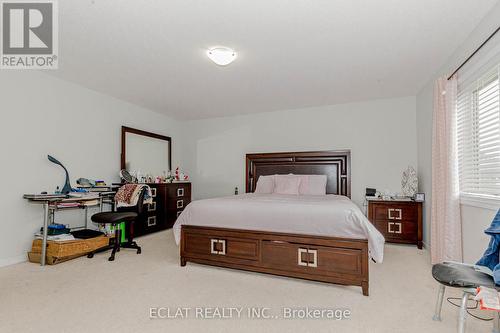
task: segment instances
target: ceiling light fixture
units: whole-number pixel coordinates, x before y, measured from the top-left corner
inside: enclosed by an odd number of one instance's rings
[[[233,50],[229,48],[225,47],[214,47],[216,48],[209,49],[207,52],[207,56],[216,64],[221,66],[225,66],[228,65],[234,61],[237,57],[237,53]]]

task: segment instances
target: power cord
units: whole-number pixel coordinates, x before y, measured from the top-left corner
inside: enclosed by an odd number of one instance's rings
[[[466,310],[469,315],[479,320],[486,321],[491,321],[494,319],[492,318],[484,318],[471,313],[469,310],[473,310],[478,309],[478,301],[474,301],[475,303],[475,305],[471,307],[467,306]],[[462,306],[459,304],[454,303],[452,300],[456,300],[460,302],[461,302],[461,298],[455,297],[449,297],[445,300],[451,304],[459,308]]]

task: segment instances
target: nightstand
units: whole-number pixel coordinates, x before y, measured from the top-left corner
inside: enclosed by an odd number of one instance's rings
[[[368,200],[368,218],[373,225],[383,234],[387,242],[412,244],[416,244],[419,249],[422,249],[422,214],[423,202],[417,202],[408,199],[394,200],[385,200],[373,198]]]

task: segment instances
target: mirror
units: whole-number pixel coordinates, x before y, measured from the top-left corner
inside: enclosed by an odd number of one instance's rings
[[[122,142],[121,165],[121,170],[125,169],[133,175],[150,176],[154,178],[166,175],[171,169],[171,139],[170,137],[122,126]]]

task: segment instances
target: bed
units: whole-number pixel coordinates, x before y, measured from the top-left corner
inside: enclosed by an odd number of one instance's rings
[[[370,258],[382,263],[384,238],[366,218],[350,199],[350,151],[324,151],[317,152],[248,154],[246,158],[246,193],[238,196],[193,201],[179,217],[174,226],[174,236],[180,247],[180,262],[183,267],[188,261],[198,263],[339,284],[361,286],[364,295],[368,295],[369,283],[368,263]],[[327,175],[326,195],[316,196],[263,194],[254,193],[259,176],[291,173],[302,175]]]

